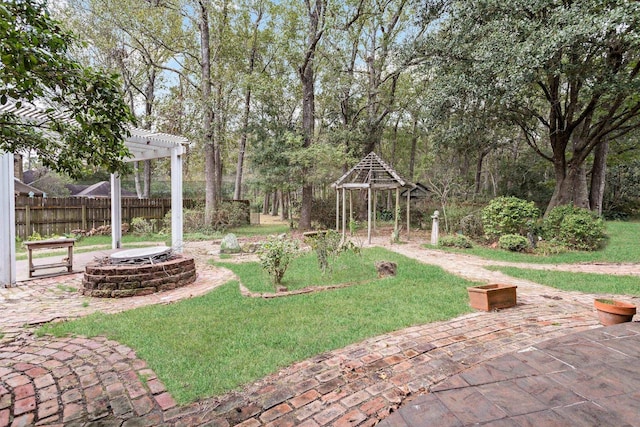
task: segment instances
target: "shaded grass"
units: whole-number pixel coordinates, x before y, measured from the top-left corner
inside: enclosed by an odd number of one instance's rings
[[[510,276],[528,280],[541,284],[568,291],[577,291],[586,293],[607,294],[619,294],[636,296],[640,296],[640,278],[633,276],[627,276],[569,272],[523,269],[511,267],[493,266],[485,268],[500,271]]]
[[[450,252],[470,254],[484,258],[501,261],[529,263],[555,263],[604,262],[637,262],[640,257],[640,247],[637,243],[637,237],[640,233],[640,222],[631,222],[611,221],[606,223],[606,232],[609,238],[604,247],[597,251],[573,251],[560,254],[546,256],[533,254],[519,253],[498,249],[476,246],[472,249],[458,250],[450,248],[437,248]]]
[[[465,288],[471,284],[436,267],[423,265],[415,261],[382,249],[371,249],[363,252],[363,258],[368,264],[382,259],[398,262],[398,276],[338,290],[278,299],[245,298],[240,295],[237,282],[230,282],[204,296],[169,305],[146,307],[114,315],[97,314],[78,320],[44,326],[39,332],[60,335],[69,333],[90,336],[103,335],[132,347],[159,376],[173,396],[181,403],[224,393],[262,377],[294,362],[374,336],[413,325],[448,319],[470,311]],[[256,263],[229,265],[245,284],[254,281],[263,273]]]

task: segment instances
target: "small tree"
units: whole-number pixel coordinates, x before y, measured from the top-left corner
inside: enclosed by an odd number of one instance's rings
[[[283,277],[292,260],[298,255],[299,251],[298,242],[285,236],[270,237],[262,246],[259,252],[260,263],[263,269],[269,274],[276,289],[281,285]]]
[[[331,263],[340,252],[341,250],[341,235],[333,230],[327,230],[318,232],[306,234],[305,241],[316,253],[320,270],[321,270],[323,275],[327,272],[327,270],[331,271]]]

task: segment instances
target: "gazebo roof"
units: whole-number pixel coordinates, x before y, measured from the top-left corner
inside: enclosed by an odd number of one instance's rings
[[[158,158],[171,157],[171,149],[188,144],[188,140],[184,137],[151,131],[131,126],[128,128],[130,136],[125,139],[125,144],[132,156],[123,161],[128,162],[153,159]],[[46,123],[51,117],[68,121],[70,125],[74,125],[76,122],[65,114],[60,112],[48,112],[44,109],[28,103],[23,102],[19,108],[16,107],[16,101],[9,99],[6,104],[0,106],[0,114],[7,113],[13,114],[25,120],[35,123]]]
[[[335,182],[331,185],[338,190],[342,188],[349,189],[370,188],[380,190],[384,190],[400,188],[410,184],[405,180],[390,166],[385,162],[374,152],[371,152],[366,156],[356,165]]]

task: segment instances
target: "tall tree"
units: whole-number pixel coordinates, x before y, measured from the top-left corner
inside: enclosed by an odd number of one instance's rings
[[[530,146],[543,158],[552,163],[555,173],[555,189],[547,209],[567,203],[598,209],[602,195],[602,186],[596,183],[589,190],[587,182],[588,163],[593,156],[604,165],[606,150],[597,149],[603,144],[621,137],[640,126],[640,61],[640,3],[621,0],[556,1],[552,0],[472,0],[468,1],[453,1],[439,28],[421,46],[426,62],[438,66],[438,71],[446,82],[440,86],[453,97],[457,89],[470,89],[478,100],[489,100],[498,107],[501,118],[522,128]],[[595,168],[594,173],[604,170]]]
[[[119,72],[124,77],[124,88],[132,110],[137,117],[140,127],[151,130],[156,127],[154,114],[159,88],[165,80],[162,70],[155,64],[162,64],[169,60],[173,53],[163,45],[155,42],[157,38],[167,39],[180,36],[181,19],[177,13],[170,13],[165,9],[153,7],[150,3],[128,0],[67,0],[65,23],[81,35],[88,45],[86,52],[87,60]],[[141,172],[138,163],[134,161],[134,177],[138,198],[150,198],[151,160],[144,160]]]

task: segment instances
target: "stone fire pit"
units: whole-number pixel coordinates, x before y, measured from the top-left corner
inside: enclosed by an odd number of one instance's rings
[[[193,258],[173,253],[170,248],[162,246],[151,248],[135,249],[118,252],[109,257],[87,265],[82,283],[83,287],[82,291],[84,295],[96,297],[123,297],[140,296],[173,289],[187,285],[194,282],[196,278],[195,262]]]

